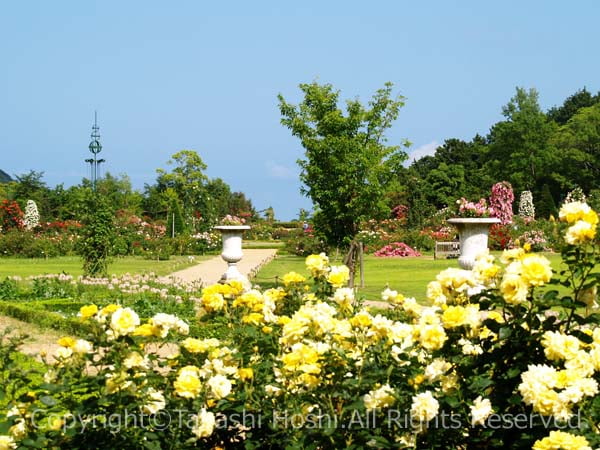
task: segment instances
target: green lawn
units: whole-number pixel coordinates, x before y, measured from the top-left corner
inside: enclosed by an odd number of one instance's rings
[[[78,256],[42,259],[38,258],[0,258],[0,279],[9,276],[17,276],[25,277],[29,276],[63,272],[75,276],[82,275],[82,261]],[[194,256],[194,261],[190,263],[188,256],[172,256],[169,260],[163,261],[150,260],[134,256],[114,258],[108,268],[109,274],[140,273],[154,272],[160,275],[166,275],[174,271],[181,270],[202,260],[214,257],[214,255]]]
[[[392,289],[396,290],[407,296],[421,300],[425,298],[427,284],[434,279],[439,272],[449,267],[458,267],[457,259],[434,260],[432,255],[412,258],[380,258],[370,255],[365,255],[365,287],[358,291],[368,299],[373,300],[379,300],[381,291],[388,285]],[[253,282],[265,287],[271,287],[276,285],[276,276],[280,276],[292,270],[308,276],[304,263],[304,257],[287,256],[279,256],[260,270]],[[560,255],[548,253],[544,255],[549,258],[555,271],[557,270],[560,263]],[[338,261],[331,264],[342,264]]]
[[[243,248],[254,249],[277,249],[281,248],[286,244],[282,241],[270,241],[248,240],[244,240],[242,244]]]

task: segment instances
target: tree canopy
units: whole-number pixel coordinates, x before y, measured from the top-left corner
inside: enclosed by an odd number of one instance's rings
[[[303,101],[298,105],[289,104],[282,95],[278,96],[282,124],[291,130],[293,136],[298,137],[305,151],[305,157],[298,160],[301,170],[302,192],[313,200],[316,210],[313,222],[331,245],[347,245],[358,231],[358,225],[362,220],[386,216],[390,211],[384,200],[385,186],[395,177],[407,155],[400,147],[409,145],[406,140],[397,145],[387,145],[386,132],[398,116],[399,110],[404,104],[404,98],[400,96],[392,98],[392,84],[388,83],[377,91],[366,106],[357,99],[346,101],[344,111],[339,105],[339,93],[332,85],[313,83],[299,85],[304,97]]]

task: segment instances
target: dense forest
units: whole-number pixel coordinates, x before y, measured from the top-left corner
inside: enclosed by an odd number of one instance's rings
[[[600,201],[600,93],[593,95],[585,88],[568,97],[562,105],[554,107],[545,112],[540,108],[537,90],[517,88],[514,96],[502,109],[504,120],[492,125],[487,136],[476,135],[469,141],[451,138],[438,147],[434,155],[421,158],[399,173],[400,192],[389,192],[393,203],[403,203],[409,205],[409,217],[416,223],[434,211],[453,204],[459,197],[474,198],[487,197],[491,186],[498,181],[507,181],[511,183],[517,200],[520,192],[528,190],[532,192],[538,218],[547,218],[556,212],[556,207],[570,190],[579,187],[595,202]]]

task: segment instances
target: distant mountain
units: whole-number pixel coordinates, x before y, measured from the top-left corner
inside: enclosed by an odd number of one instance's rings
[[[7,173],[0,169],[0,183],[4,183],[8,182],[13,181],[12,179]]]

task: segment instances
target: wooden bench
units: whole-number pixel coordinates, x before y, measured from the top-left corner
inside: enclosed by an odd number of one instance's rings
[[[452,241],[448,242],[435,242],[434,259],[447,258],[458,258],[460,255],[460,242],[456,241]]]

